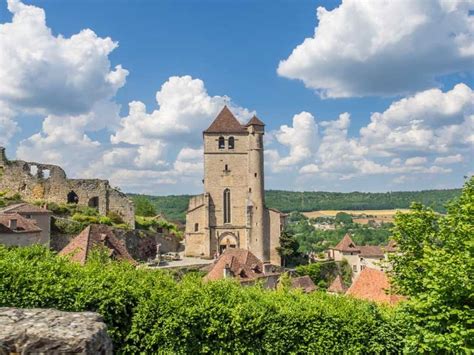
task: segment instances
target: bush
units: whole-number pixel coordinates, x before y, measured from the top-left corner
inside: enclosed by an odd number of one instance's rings
[[[0,306],[54,308],[67,311],[94,311],[101,314],[107,324],[117,352],[138,353],[266,353],[347,353],[400,352],[403,346],[403,327],[398,321],[397,310],[377,306],[371,303],[342,297],[335,297],[321,293],[306,294],[292,290],[267,291],[258,286],[242,287],[233,281],[202,283],[201,278],[194,274],[185,276],[181,281],[175,281],[168,272],[143,269],[136,269],[127,263],[109,262],[104,263],[94,258],[83,267],[67,261],[42,247],[14,248],[10,249],[0,246]]]

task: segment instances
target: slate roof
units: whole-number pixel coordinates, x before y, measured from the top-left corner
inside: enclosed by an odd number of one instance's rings
[[[309,293],[314,291],[317,289],[316,286],[310,277],[306,275],[307,276],[296,277],[291,279],[291,287],[296,289],[300,289],[304,291],[305,293]]]
[[[258,117],[254,115],[249,121],[246,125],[247,126],[255,125],[260,126],[265,126],[265,125]]]
[[[246,128],[240,124],[240,123],[228,108],[229,107],[225,106],[224,107],[209,127],[203,133],[247,133]]]
[[[350,295],[356,298],[368,300],[381,303],[396,304],[405,298],[403,296],[392,294],[390,292],[391,288],[389,280],[386,274],[382,271],[370,268],[363,269],[347,291],[346,295]]]
[[[345,252],[359,252],[360,250],[352,240],[350,236],[350,234],[346,234],[340,242],[333,249]]]
[[[84,265],[91,251],[96,247],[102,246],[107,249],[110,257],[114,257],[115,259],[127,261],[134,265],[137,265],[137,263],[128,252],[126,248],[120,240],[115,236],[114,231],[111,227],[104,225],[92,224],[86,228],[58,253],[59,255],[68,256],[71,260]]]
[[[263,269],[263,263],[252,253],[249,250],[233,248],[227,248],[217,260],[204,279],[211,281],[222,279],[224,278],[224,268],[229,267],[232,277],[243,281],[254,280],[260,277],[264,276]]]
[[[27,233],[40,232],[42,231],[32,219],[28,219],[17,213],[0,213],[0,225],[2,225],[0,232],[5,233]],[[17,229],[13,230],[9,228],[9,221],[15,219],[17,220]]]
[[[38,207],[38,206],[26,203],[18,203],[20,204],[16,204],[3,208],[0,212],[1,213],[12,213],[37,214],[51,214],[52,212],[44,208]]]
[[[338,274],[327,290],[328,292],[333,293],[339,293],[343,294],[346,292],[347,288],[344,284],[341,276],[339,275]]]

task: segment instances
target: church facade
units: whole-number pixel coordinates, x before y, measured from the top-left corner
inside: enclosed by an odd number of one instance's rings
[[[277,251],[280,235],[285,223],[285,215],[278,211],[265,207],[264,188],[264,156],[263,145],[264,123],[255,116],[245,125],[240,124],[228,108],[224,107],[209,128],[203,132],[204,146],[204,193],[194,197],[190,200],[186,217],[185,248],[185,255],[206,258],[212,258],[229,248],[248,249],[263,262],[280,265],[280,257]]]

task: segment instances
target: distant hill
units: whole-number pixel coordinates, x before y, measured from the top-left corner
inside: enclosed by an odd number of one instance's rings
[[[274,190],[266,191],[265,197],[267,206],[285,212],[299,211],[304,212],[318,210],[357,210],[380,209],[408,208],[412,202],[419,202],[431,207],[436,211],[441,212],[445,212],[445,203],[461,194],[461,189],[447,189],[445,190],[403,191],[396,192],[376,193],[353,192],[347,193],[311,191],[301,192]],[[132,199],[136,196],[143,196],[149,199],[156,208],[159,213],[163,213],[169,220],[185,222],[185,212],[191,195],[150,196],[146,195],[128,194]]]

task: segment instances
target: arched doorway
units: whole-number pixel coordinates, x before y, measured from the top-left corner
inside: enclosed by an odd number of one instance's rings
[[[77,195],[74,191],[70,191],[67,196],[67,203],[71,203],[76,204],[79,202],[79,199]]]
[[[234,234],[230,233],[224,233],[219,239],[219,254],[223,253],[226,249],[231,248],[238,248],[238,241]]]
[[[96,197],[93,197],[89,199],[88,206],[94,208],[98,208],[99,206],[99,199],[96,195]]]

